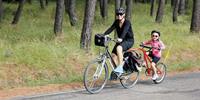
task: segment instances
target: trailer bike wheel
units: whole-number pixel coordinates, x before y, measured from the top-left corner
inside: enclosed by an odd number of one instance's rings
[[[152,81],[156,84],[160,84],[159,83],[163,82],[166,76],[166,70],[167,68],[165,64],[163,63],[159,63],[156,65],[157,69],[158,78],[155,80]]]

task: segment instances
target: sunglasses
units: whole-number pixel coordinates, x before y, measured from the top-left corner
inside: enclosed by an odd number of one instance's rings
[[[124,14],[122,13],[116,13],[117,16],[120,16],[118,15],[122,16]]]
[[[152,35],[152,37],[158,37],[158,35]]]

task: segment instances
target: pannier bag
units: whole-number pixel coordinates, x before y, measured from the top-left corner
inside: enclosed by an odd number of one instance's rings
[[[139,66],[138,58],[139,59],[141,58],[137,56],[139,55],[135,55],[131,52],[126,52],[124,55],[124,57],[128,57],[127,56],[129,57],[125,64],[124,63],[123,69],[126,71],[137,71],[136,64]]]
[[[104,35],[102,34],[96,34],[95,37],[95,45],[98,46],[105,46],[105,42],[106,40]]]

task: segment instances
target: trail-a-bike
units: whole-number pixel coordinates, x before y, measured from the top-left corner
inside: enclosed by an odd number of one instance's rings
[[[123,53],[124,58],[123,61],[123,65],[124,73],[121,74],[121,75],[115,72],[114,70],[116,67],[116,65],[113,59],[109,50],[109,43],[112,42],[116,42],[118,41],[102,34],[96,34],[95,37],[95,44],[96,46],[104,48],[102,51],[96,58],[89,62],[85,69],[83,77],[83,80],[85,88],[89,93],[97,93],[101,91],[104,87],[109,79],[114,80],[119,80],[121,84],[124,88],[130,88],[134,86],[137,83],[139,76],[140,71],[138,71],[137,67],[145,67],[146,69],[145,73],[146,73],[147,76],[151,76],[154,74],[152,68],[152,66],[147,62],[151,62],[151,61],[150,57],[146,54],[146,50],[143,48],[149,48],[147,49],[151,50],[151,47],[142,46],[142,48],[132,48],[128,50]],[[163,63],[159,63],[156,65],[157,71],[157,75],[158,73],[159,77],[158,79],[153,81],[153,82],[157,83],[161,83],[164,79],[166,74],[166,67]],[[146,62],[145,66],[143,65],[144,61]]]

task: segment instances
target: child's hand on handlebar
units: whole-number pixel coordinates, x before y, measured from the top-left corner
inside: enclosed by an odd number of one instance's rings
[[[144,46],[144,43],[142,41],[139,46],[142,47]]]
[[[158,50],[162,50],[158,47],[151,47]]]

